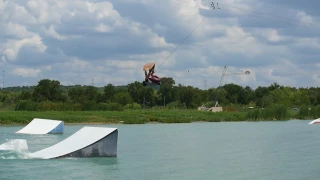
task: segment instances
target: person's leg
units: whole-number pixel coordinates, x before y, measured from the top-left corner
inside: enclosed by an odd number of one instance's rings
[[[143,86],[147,86],[147,82],[145,81],[143,81]]]
[[[149,80],[148,79],[148,75],[146,70],[145,72],[145,81]]]

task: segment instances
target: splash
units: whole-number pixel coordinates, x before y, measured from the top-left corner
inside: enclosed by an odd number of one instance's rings
[[[7,140],[7,142],[3,144],[0,145],[0,150],[3,151],[12,151],[20,153],[28,150],[28,145],[26,140],[24,139],[13,139],[11,140]]]
[[[0,159],[29,159],[29,157],[27,153],[28,152],[28,148],[27,141],[23,139],[9,139],[11,140],[6,140],[7,142],[3,144],[0,145]]]
[[[0,159],[8,160],[21,159],[33,159],[28,156],[28,153],[24,152],[15,152],[9,151],[11,152],[1,153],[0,155]]]

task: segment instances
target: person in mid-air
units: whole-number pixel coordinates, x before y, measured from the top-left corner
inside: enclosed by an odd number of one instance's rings
[[[151,62],[153,63],[149,63],[145,65],[144,66],[143,70],[145,71],[145,80],[143,81],[143,85],[146,86],[150,84],[154,84],[159,85],[161,84],[161,80],[158,76],[153,73],[155,73],[154,71],[155,67],[155,63]],[[146,71],[149,70],[149,72]]]

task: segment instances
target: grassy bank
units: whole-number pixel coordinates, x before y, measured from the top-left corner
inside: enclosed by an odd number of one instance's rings
[[[248,112],[217,112],[217,113],[194,110],[178,110],[158,109],[154,110],[148,109],[150,110],[134,110],[112,111],[0,111],[0,124],[4,125],[17,124],[27,124],[34,118],[55,119],[62,120],[66,123],[113,123],[136,124],[140,124],[156,122],[161,123],[187,123],[200,121],[211,122],[234,121],[261,121],[299,119],[299,112],[289,112],[286,110],[281,111],[279,108],[277,113],[270,111],[261,112],[261,110],[257,110]]]
[[[222,112],[216,113],[199,111],[195,110],[126,110],[124,111],[46,111],[42,112],[32,111],[4,111],[0,112],[0,124],[26,124],[30,122],[33,118],[38,118],[53,119],[62,120],[66,123],[120,123],[121,121],[125,124],[141,124],[153,122],[166,123],[188,123],[198,121],[216,122],[223,121],[244,121],[246,113],[242,112]]]

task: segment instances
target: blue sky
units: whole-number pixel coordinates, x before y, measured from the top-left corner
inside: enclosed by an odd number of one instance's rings
[[[268,86],[275,82],[281,85],[299,87],[317,87],[320,83],[320,30],[319,21],[320,13],[317,8],[320,4],[317,0],[300,1],[296,0],[291,0],[289,4],[284,0],[223,0],[214,2],[219,4],[220,9],[211,10],[211,1],[203,0],[133,0],[89,1],[75,0],[71,1],[41,0],[0,0],[0,68],[4,73],[5,86],[36,85],[39,80],[45,78],[58,80],[65,85],[90,85],[93,78],[95,86],[103,86],[109,83],[116,85],[124,85],[136,81],[142,81],[144,77],[142,66],[147,63],[153,61],[157,63],[156,67],[162,64],[155,74],[160,76],[171,77],[178,83],[203,88],[218,87],[223,66],[228,66],[227,72],[231,75],[224,77],[224,83],[233,83],[254,88],[261,86]],[[180,47],[166,60],[168,56],[197,25],[198,27]],[[236,74],[250,70],[250,75],[242,75]]]

